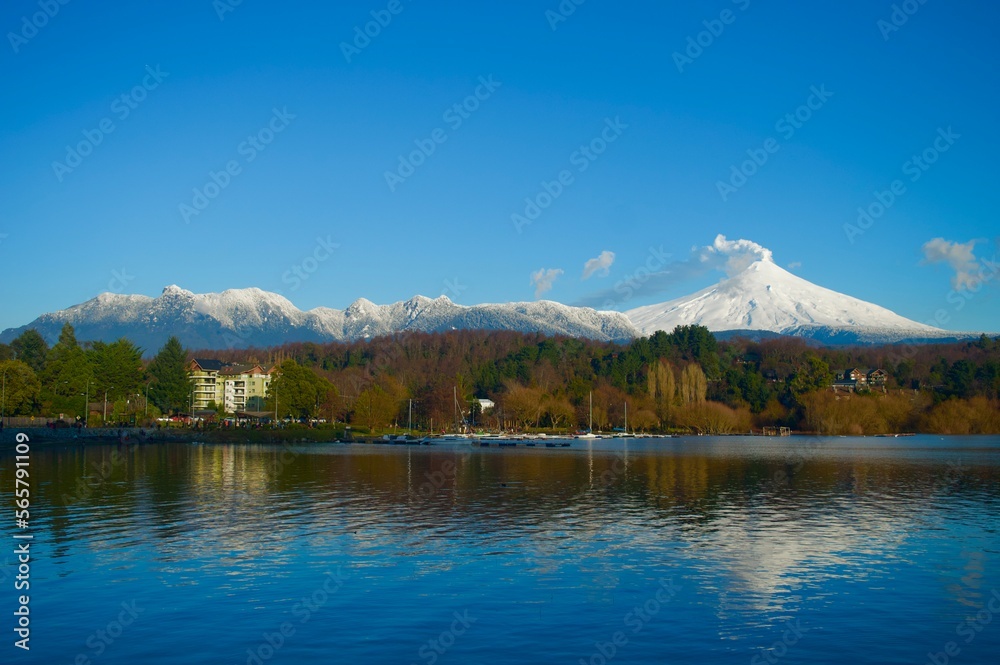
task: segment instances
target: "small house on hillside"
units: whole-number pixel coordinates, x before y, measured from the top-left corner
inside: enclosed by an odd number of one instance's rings
[[[870,371],[867,375],[867,381],[869,385],[884,386],[888,379],[888,373],[884,370],[879,368]]]
[[[870,389],[873,387],[884,388],[888,378],[888,373],[884,370],[880,368],[852,368],[842,371],[837,371],[835,380],[832,386],[834,391],[841,390],[853,391]]]

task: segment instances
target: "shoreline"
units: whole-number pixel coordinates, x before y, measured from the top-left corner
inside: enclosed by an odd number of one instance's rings
[[[18,433],[26,434],[32,444],[141,444],[182,443],[237,444],[326,443],[381,445],[396,446],[405,444],[382,440],[381,436],[362,436],[345,438],[334,430],[306,429],[227,430],[223,429],[197,430],[186,429],[102,428],[89,429],[33,427],[19,428],[5,428],[0,433],[0,449],[14,444]],[[675,434],[670,438],[745,437],[772,439],[794,439],[823,437],[834,438],[883,438],[890,439],[920,436],[977,436],[916,432],[856,435],[822,434],[796,431],[787,436],[765,435],[759,432],[701,435],[696,433]],[[589,441],[623,441],[656,438],[638,435],[633,437],[602,437],[598,439],[574,440],[575,444]],[[553,439],[562,437],[548,435]]]

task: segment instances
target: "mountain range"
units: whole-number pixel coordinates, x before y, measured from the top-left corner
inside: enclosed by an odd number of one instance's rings
[[[361,298],[343,310],[320,307],[303,312],[281,295],[253,288],[227,290],[221,293],[196,294],[176,286],[167,286],[158,297],[104,293],[84,303],[41,316],[27,325],[0,332],[0,342],[9,342],[27,328],[37,329],[50,344],[55,342],[64,323],[72,323],[79,339],[111,341],[125,336],[151,354],[173,334],[188,348],[209,349],[260,347],[300,341],[350,341],[409,331],[437,332],[458,329],[507,330],[571,336],[618,342],[683,325],[700,324],[725,337],[739,334],[754,337],[792,335],[827,344],[865,344],[907,341],[943,341],[973,337],[971,333],[955,333],[913,321],[877,305],[818,286],[787,271],[768,259],[761,259],[715,285],[688,296],[619,313],[544,301],[462,306],[443,296],[433,299],[421,296],[388,305],[378,305]]]
[[[41,316],[26,326],[3,331],[0,340],[9,342],[27,328],[35,328],[50,344],[56,340],[64,323],[73,324],[78,339],[112,341],[124,336],[148,351],[157,349],[173,334],[188,348],[200,349],[245,348],[277,345],[287,342],[350,341],[408,331],[436,332],[458,329],[511,330],[626,342],[638,333],[625,314],[572,307],[549,301],[462,306],[443,296],[433,299],[422,296],[388,305],[378,305],[360,298],[343,310],[320,307],[303,312],[281,295],[255,288],[233,289],[218,293],[198,294],[170,285],[157,297],[104,293],[89,301]]]

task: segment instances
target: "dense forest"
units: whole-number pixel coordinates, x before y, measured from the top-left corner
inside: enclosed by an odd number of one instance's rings
[[[174,339],[149,363],[142,361],[143,351],[126,340],[78,344],[69,325],[52,348],[30,329],[10,345],[0,345],[0,366],[5,376],[7,413],[80,412],[85,392],[113,400],[115,410],[144,404],[144,389],[156,413],[182,410],[188,389],[178,374],[185,358],[206,357],[237,363],[279,364],[281,372],[273,385],[289,398],[282,401],[282,412],[295,417],[320,417],[372,431],[383,431],[413,419],[415,429],[453,429],[458,421],[479,428],[579,430],[587,428],[592,418],[594,431],[624,428],[627,408],[628,430],[733,433],[775,425],[825,433],[872,434],[918,431],[949,433],[1000,433],[1000,340],[984,336],[972,342],[932,345],[835,348],[812,346],[797,338],[719,341],[703,326],[680,327],[623,345],[571,338],[499,331],[454,331],[443,333],[411,333],[348,343],[292,343],[270,349],[186,351]],[[850,368],[882,368],[889,374],[885,384],[848,392],[831,388],[838,373]],[[478,398],[491,399],[497,406],[482,414]]]

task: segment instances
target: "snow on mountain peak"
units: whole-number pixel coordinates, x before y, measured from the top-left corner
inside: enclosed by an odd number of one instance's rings
[[[360,297],[343,311],[321,306],[304,313],[282,295],[255,288],[231,289],[218,293],[196,294],[172,284],[158,297],[104,293],[86,302],[40,317],[23,328],[6,330],[0,339],[10,341],[24,328],[35,327],[50,343],[55,341],[64,322],[72,322],[80,339],[112,341],[124,335],[151,352],[175,334],[189,348],[225,348],[274,345],[297,341],[349,341],[410,331],[434,332],[460,329],[509,330],[622,341],[659,330],[671,331],[678,325],[700,324],[714,331],[753,330],[814,337],[844,343],[847,337],[867,341],[946,337],[954,334],[911,321],[881,307],[820,287],[777,266],[769,250],[747,240],[730,241],[721,235],[694,257],[730,274],[719,283],[687,297],[626,312],[600,312],[588,307],[573,307],[552,301],[459,305],[443,295],[433,299],[420,295],[393,304],[379,305]]]
[[[344,314],[355,316],[367,314],[378,309],[378,306],[370,300],[363,298],[358,298],[348,306]]]
[[[900,337],[908,335],[934,337],[945,335],[946,331],[907,319],[885,308],[821,287],[791,273],[775,264],[769,252],[761,252],[758,259],[716,284],[691,295],[663,303],[633,309],[625,313],[643,333],[649,334],[657,330],[671,331],[678,325],[702,325],[716,332],[738,330],[767,331],[786,334],[802,334],[820,329],[852,329],[858,332],[890,333]],[[723,245],[729,242],[720,236]]]
[[[409,331],[435,332],[455,329],[510,330],[585,337],[609,341],[622,341],[636,337],[637,331],[624,315],[543,303],[518,303],[466,306],[456,305],[444,296],[433,299],[422,296],[388,305],[379,305],[360,297],[344,311],[320,306],[303,313],[282,295],[255,288],[225,290],[221,293],[194,294],[171,284],[157,297],[107,293],[62,311],[43,315],[24,328],[4,330],[2,337],[11,340],[25,328],[34,327],[47,339],[54,343],[64,322],[72,322],[80,339],[112,341],[124,335],[151,353],[175,334],[186,347],[202,349],[276,345],[296,341],[349,341]]]

